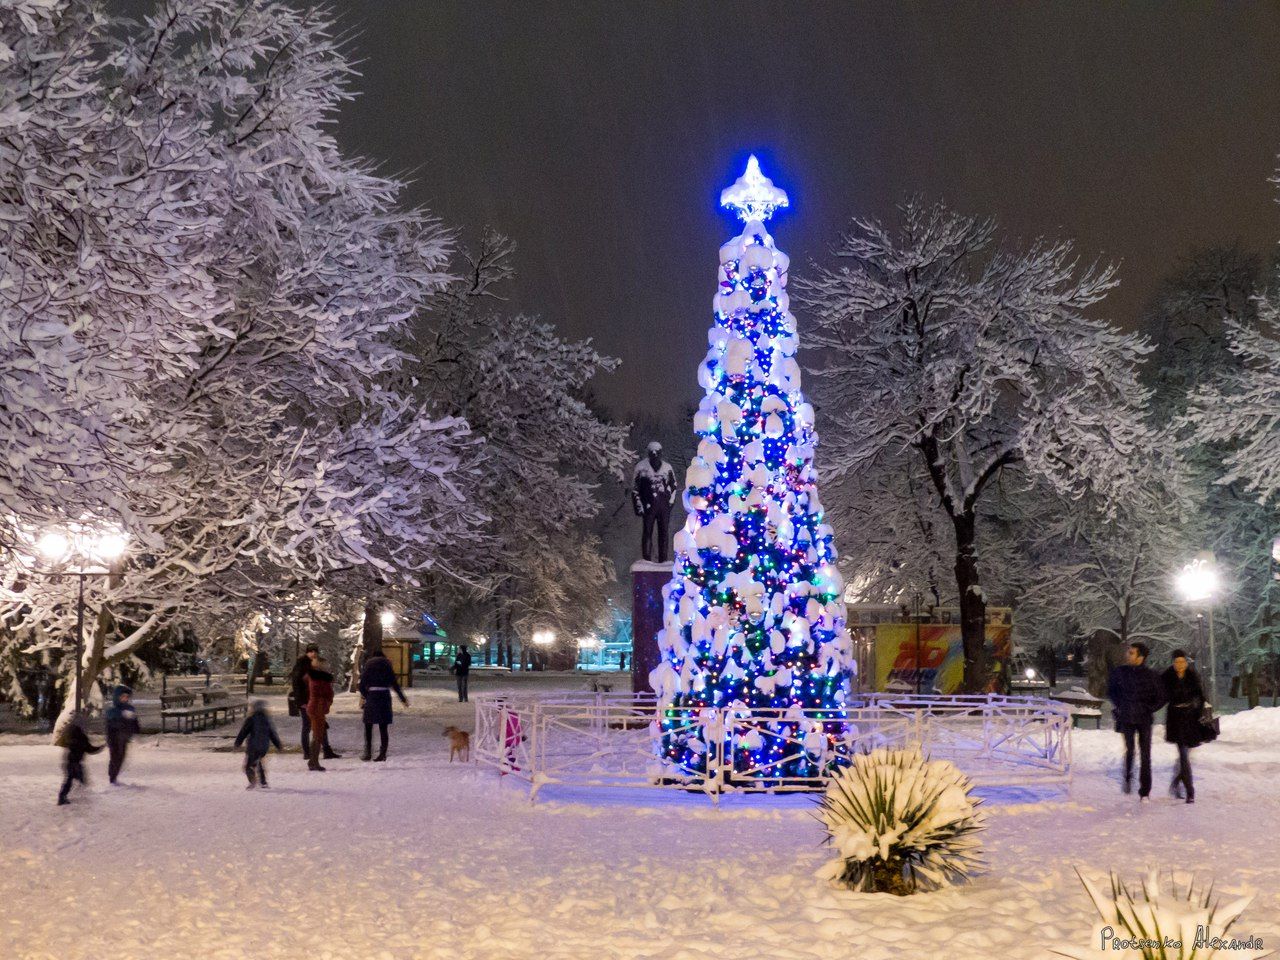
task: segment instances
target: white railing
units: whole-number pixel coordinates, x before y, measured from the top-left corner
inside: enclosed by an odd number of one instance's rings
[[[654,694],[572,692],[544,694],[477,694],[476,727],[472,747],[476,761],[529,784],[532,798],[545,785],[702,790],[714,799],[729,791],[779,792],[820,790],[825,777],[845,763],[852,754],[880,747],[918,746],[932,758],[951,760],[979,786],[1069,784],[1071,763],[1071,716],[1067,705],[1031,696],[940,696],[875,694],[855,695],[838,719],[811,711],[756,710],[749,713],[727,709],[669,714],[662,725]],[[662,739],[674,737],[698,744],[696,766],[660,757]],[[803,775],[785,770],[804,765]]]

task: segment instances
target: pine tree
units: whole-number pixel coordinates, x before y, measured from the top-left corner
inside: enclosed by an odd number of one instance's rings
[[[650,677],[662,710],[660,747],[663,759],[690,776],[718,777],[707,755],[721,755],[739,779],[819,775],[828,759],[825,721],[839,720],[848,694],[853,660],[831,527],[825,521],[816,486],[814,412],[801,393],[796,326],[786,290],[788,257],[776,248],[763,222],[789,201],[764,175],[752,156],[743,177],[721,194],[721,206],[734,210],[745,223],[743,231],[720,249],[720,284],[714,301],[715,319],[698,379],[706,392],[693,422],[700,444],[685,478],[686,525],[675,537],[674,577],[664,590],[664,627],[657,638],[663,659]],[[709,710],[727,710],[729,717],[757,717],[750,730],[736,730]]]

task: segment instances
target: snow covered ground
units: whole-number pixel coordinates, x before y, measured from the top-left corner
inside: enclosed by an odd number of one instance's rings
[[[1156,799],[1144,807],[1119,792],[1116,776],[1119,736],[1110,731],[1075,731],[1076,774],[1071,796],[1034,797],[1013,790],[991,794],[985,845],[990,868],[970,886],[904,899],[831,890],[812,876],[827,856],[807,798],[728,797],[718,811],[696,796],[660,793],[552,793],[532,807],[518,784],[449,760],[442,727],[471,719],[444,689],[411,690],[412,710],[396,718],[388,764],[359,762],[356,703],[340,696],[333,740],[347,756],[309,774],[296,750],[296,723],[275,710],[282,739],[296,752],[268,758],[271,791],[246,791],[238,757],[214,737],[146,736],[136,743],[119,787],[106,784],[104,755],[89,758],[91,785],[67,807],[54,806],[60,752],[34,737],[0,737],[0,957],[69,959],[107,956],[233,958],[663,958],[669,960],[724,958],[1037,958],[1059,945],[1084,948],[1096,919],[1072,866],[1137,873],[1149,864],[1188,866],[1215,879],[1221,892],[1259,892],[1235,930],[1280,947],[1280,709],[1224,718],[1222,739],[1195,752],[1199,802],[1191,807],[1166,797],[1172,750],[1158,743]]]

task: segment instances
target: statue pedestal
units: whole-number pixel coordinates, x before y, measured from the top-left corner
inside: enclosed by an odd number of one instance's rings
[[[640,560],[632,564],[633,634],[631,661],[632,692],[650,691],[649,673],[658,666],[660,658],[656,638],[663,625],[663,606],[662,591],[672,577],[672,562],[659,563]]]

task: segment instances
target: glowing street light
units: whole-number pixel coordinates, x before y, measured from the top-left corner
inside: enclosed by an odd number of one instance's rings
[[[1216,650],[1213,614],[1214,600],[1221,587],[1220,578],[1216,566],[1216,559],[1212,551],[1201,551],[1194,560],[1184,566],[1176,580],[1176,587],[1183,599],[1194,606],[1202,606],[1208,610],[1208,640],[1210,664],[1210,702],[1216,704],[1217,684]],[[1203,614],[1199,614],[1197,620],[1198,627]]]
[[[52,576],[66,573],[76,576],[78,583],[74,709],[79,712],[83,703],[82,688],[83,635],[85,604],[84,595],[86,577],[93,575],[111,575],[113,566],[128,550],[128,538],[120,528],[109,524],[75,523],[65,528],[56,528],[44,531],[35,541],[35,549],[53,569],[48,571]]]
[[[535,645],[544,646],[552,645],[555,641],[555,633],[549,630],[540,630],[534,632],[531,637],[531,640]]]
[[[384,630],[389,630],[394,626],[396,619],[395,615],[392,611],[384,610],[380,614],[380,619],[381,625]]]

